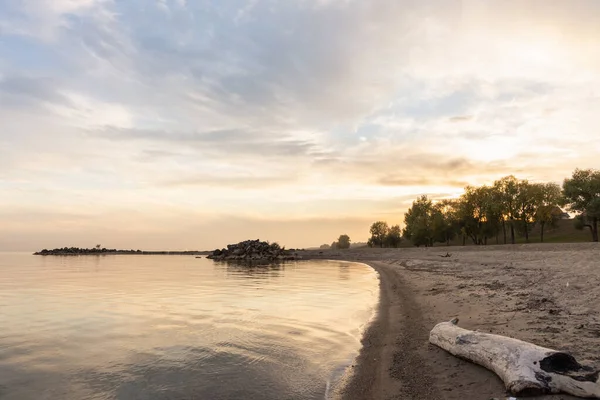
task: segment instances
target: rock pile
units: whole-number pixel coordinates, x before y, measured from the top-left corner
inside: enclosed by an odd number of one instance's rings
[[[281,247],[276,243],[268,243],[257,239],[244,241],[236,244],[230,244],[226,248],[214,250],[207,258],[219,261],[259,262],[276,262],[302,259],[294,250],[287,250]]]

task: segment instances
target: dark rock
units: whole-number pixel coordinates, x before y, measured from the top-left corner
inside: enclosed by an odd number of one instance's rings
[[[249,240],[234,244],[227,245],[227,249],[216,250],[206,258],[208,258],[218,261],[239,261],[255,263],[258,262],[277,262],[302,259],[299,255],[291,250],[287,250],[276,243],[261,242],[258,238],[257,240]]]

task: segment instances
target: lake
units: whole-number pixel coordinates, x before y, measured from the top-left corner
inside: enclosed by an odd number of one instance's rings
[[[135,255],[46,257],[15,253],[0,253],[0,400],[57,399],[71,400],[90,399],[180,400],[185,399],[327,399],[360,349],[361,335],[373,314],[378,298],[378,275],[367,265],[336,261],[302,261],[274,266],[244,267],[185,256],[155,256]]]

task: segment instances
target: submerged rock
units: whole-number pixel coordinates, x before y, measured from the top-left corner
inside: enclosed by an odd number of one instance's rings
[[[234,244],[227,245],[227,248],[214,250],[207,258],[219,261],[259,262],[277,262],[295,260],[301,259],[297,252],[286,250],[285,247],[281,247],[276,243],[271,243],[258,240],[249,240]]]

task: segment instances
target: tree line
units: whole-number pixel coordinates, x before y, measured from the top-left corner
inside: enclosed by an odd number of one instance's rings
[[[324,244],[320,246],[320,249],[346,249],[350,248],[351,244],[351,240],[350,238],[347,234],[343,234],[338,237],[337,241],[333,241],[331,245]]]
[[[593,242],[598,242],[598,223],[600,219],[600,171],[591,169],[576,169],[570,178],[566,178],[561,186],[552,182],[536,183],[510,175],[496,181],[491,185],[467,186],[463,194],[457,199],[446,199],[434,202],[424,195],[415,200],[404,216],[404,228],[401,232],[398,224],[390,228],[385,221],[377,221],[370,228],[371,237],[368,242],[369,247],[398,247],[403,237],[416,246],[432,246],[436,243],[448,243],[457,237],[461,238],[464,246],[468,240],[477,245],[485,245],[494,237],[499,244],[501,236],[503,244],[514,243],[517,234],[525,237],[525,241],[529,242],[530,232],[536,224],[540,226],[540,240],[544,242],[544,232],[547,227],[554,226],[564,213],[561,207],[566,207],[568,211],[576,213],[575,226],[580,229],[589,228]]]

